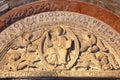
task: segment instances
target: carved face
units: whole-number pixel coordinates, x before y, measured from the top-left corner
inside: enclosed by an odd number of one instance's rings
[[[51,32],[52,32],[52,34],[59,36],[63,33],[63,29],[61,27],[57,26],[58,27],[54,27]]]
[[[79,77],[83,75],[83,77],[89,77],[100,74],[99,77],[104,75],[105,74],[109,74],[110,78],[113,74],[113,78],[117,73],[119,78],[120,74],[120,58],[118,54],[120,52],[119,47],[119,43],[117,46],[117,44],[119,37],[116,36],[115,42],[111,42],[111,38],[115,38],[116,33],[113,32],[114,35],[111,35],[109,31],[112,31],[111,28],[109,29],[106,24],[103,23],[91,17],[82,14],[78,14],[69,12],[57,12],[60,16],[55,17],[55,23],[52,17],[47,16],[45,15],[53,14],[57,14],[53,12],[48,12],[50,13],[39,13],[45,16],[43,20],[40,21],[41,18],[39,17],[36,18],[36,15],[31,16],[14,23],[2,32],[0,34],[0,66],[0,79],[2,76],[5,77],[8,75],[8,77],[28,77],[32,75],[33,75],[34,78],[34,75],[39,77],[40,75],[44,76],[50,76],[51,74],[55,72],[55,76],[67,76],[75,72],[75,74],[70,75],[74,77],[74,75]],[[31,19],[32,22],[33,18],[35,19],[36,23],[32,25],[31,25],[29,21],[25,20]],[[21,26],[16,27],[15,28],[15,24],[19,24]],[[84,21],[88,23],[88,25],[85,25]],[[104,31],[101,26],[105,25],[104,26]],[[100,23],[99,28],[97,23]],[[28,27],[28,24],[32,26]],[[32,31],[31,28],[35,28]],[[13,37],[10,36],[12,33]],[[28,74],[28,71],[30,75],[25,75]],[[63,17],[64,19],[65,17],[64,22],[63,21]],[[108,33],[107,31],[105,32],[108,28]],[[68,23],[68,19],[70,20]],[[22,23],[20,22],[24,22],[24,24]],[[108,39],[109,37],[110,35],[110,39]],[[112,43],[116,43],[115,45]],[[22,73],[25,72],[25,74]],[[65,15],[62,14],[64,13]],[[14,35],[13,33],[14,30]],[[2,41],[4,40],[5,42]],[[116,73],[113,72],[118,72]],[[50,71],[50,75],[49,74]]]

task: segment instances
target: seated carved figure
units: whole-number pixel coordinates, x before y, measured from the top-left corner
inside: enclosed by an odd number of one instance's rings
[[[67,60],[66,62],[67,58],[68,49],[72,46],[71,45],[72,41],[65,36],[65,32],[64,32],[63,28],[62,28],[58,26],[56,27],[55,27],[48,32],[49,35],[47,36],[49,37],[48,40],[48,48],[46,53],[46,55],[47,53],[46,58],[49,64],[50,63],[56,65],[63,65],[67,64]]]

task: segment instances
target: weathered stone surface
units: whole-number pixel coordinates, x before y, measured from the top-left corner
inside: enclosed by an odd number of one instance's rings
[[[0,17],[0,27],[2,27],[2,29],[0,29],[1,30],[3,29],[12,23],[24,17],[34,14],[41,12],[50,11],[57,10],[70,11],[77,12],[91,16],[95,17],[96,18],[101,20],[111,26],[116,30],[119,32],[120,32],[119,26],[120,27],[118,24],[120,23],[119,21],[120,21],[118,16],[116,16],[113,14],[107,11],[106,10],[94,5],[89,4],[89,5],[85,3],[81,2],[71,1],[70,2],[66,0],[56,1],[57,0],[53,1],[55,0],[51,1],[47,0],[45,1],[40,1],[30,4],[16,8],[12,10],[6,14]]]
[[[44,77],[52,75],[52,76],[65,77],[119,77],[120,69],[120,45],[119,41],[120,37],[120,34],[115,31],[108,25],[99,20],[89,16],[77,13],[61,11],[55,11],[53,12],[46,12],[27,17],[13,24],[4,30],[0,33],[0,45],[1,43],[0,50],[0,72],[0,77],[34,77],[38,76],[40,77],[44,76]],[[49,75],[43,73],[47,71]],[[20,75],[23,71],[25,74]],[[36,75],[33,74],[36,72]],[[100,24],[98,27],[98,23]],[[104,29],[102,29],[103,27],[104,25]],[[38,35],[33,35],[36,34]]]
[[[120,32],[120,18],[117,16],[97,6],[81,2],[63,0],[59,1],[53,0],[51,1],[48,0],[44,1],[40,1],[19,7],[16,8],[1,16],[0,19],[0,66],[0,78],[7,77],[44,77],[50,77],[48,76],[55,77],[119,77],[120,71],[120,53],[119,55],[120,49],[120,34],[117,32]]]
[[[100,6],[106,9],[107,9],[112,12],[120,16],[120,9],[119,4],[120,6],[120,1],[118,0],[68,0],[71,1],[81,1],[94,4],[98,6]],[[0,8],[3,8],[1,9],[0,10],[1,15],[5,13],[6,11],[12,9],[16,7],[30,3],[35,1],[39,1],[37,0],[1,0],[0,3],[0,5],[1,3]]]

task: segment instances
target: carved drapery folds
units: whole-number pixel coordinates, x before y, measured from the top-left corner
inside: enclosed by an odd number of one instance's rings
[[[119,52],[120,48],[119,43],[119,34],[110,28],[109,26],[102,22],[92,17],[81,14],[74,13],[70,12],[65,12],[59,11],[57,12],[49,12],[37,14],[23,19],[15,23],[14,23],[6,29],[1,32],[0,35],[0,47],[0,77],[6,77],[6,74],[8,74],[7,77],[10,77],[9,74],[14,77],[16,76],[11,74],[11,72],[15,73],[18,77],[21,77],[21,72],[27,72],[22,77],[28,75],[26,76],[31,76],[31,74],[35,76],[40,76],[39,74],[45,71],[52,71],[59,76],[74,76],[72,75],[79,76],[91,76],[96,76],[96,74],[100,74],[97,76],[105,76],[103,75],[110,72],[111,73],[106,75],[110,76],[113,75],[113,72],[117,72],[115,76],[119,76],[120,64]],[[46,73],[42,75],[46,75],[48,73]],[[102,72],[107,72],[103,74]],[[80,74],[78,73],[84,73],[82,74],[78,75]],[[77,72],[74,74],[72,73]],[[36,73],[35,75],[33,74]]]
[[[119,65],[115,59],[113,54],[111,54],[111,52],[105,45],[103,41],[93,34],[91,33],[85,33],[87,34],[82,34],[78,37],[80,37],[79,40],[81,44],[80,53],[80,55],[77,61],[78,64],[75,66],[79,71],[79,69],[84,70],[82,69],[87,70],[104,70],[102,71],[109,70],[116,70],[120,68]]]
[[[74,70],[78,71],[85,70],[100,70],[104,71],[109,70],[116,70],[120,69],[120,67],[114,56],[108,47],[106,47],[106,46],[102,40],[94,34],[89,32],[82,31],[78,31],[79,33],[78,35],[75,31],[70,28],[62,25],[55,25],[53,26],[52,26],[47,30],[42,33],[44,34],[40,34],[38,31],[32,32],[34,33],[26,32],[28,31],[22,33],[22,34],[12,41],[10,48],[6,54],[7,54],[7,58],[5,64],[1,66],[3,71],[17,71],[24,70],[22,71],[41,70]]]

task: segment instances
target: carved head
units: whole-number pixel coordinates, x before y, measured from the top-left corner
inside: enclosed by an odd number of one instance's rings
[[[54,35],[61,36],[59,35],[63,34],[63,29],[59,26],[54,27],[51,31],[51,33],[56,34]]]

